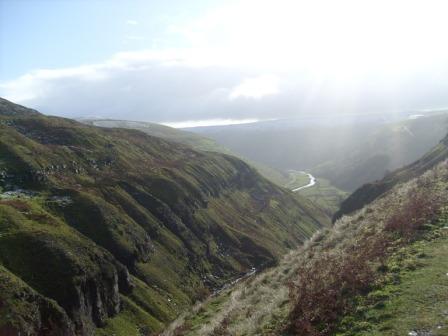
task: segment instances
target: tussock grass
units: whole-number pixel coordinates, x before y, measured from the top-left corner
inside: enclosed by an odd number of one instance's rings
[[[216,297],[210,298],[200,305],[198,309],[184,316],[175,323],[177,327],[164,333],[165,336],[185,335],[189,336],[224,335],[331,335],[340,327],[341,317],[350,315],[356,310],[359,297],[370,295],[383,285],[390,258],[402,249],[425,237],[425,233],[440,227],[439,219],[445,216],[448,203],[448,163],[444,162],[418,178],[397,186],[377,200],[352,215],[343,217],[335,223],[334,227],[317,232],[304,246],[288,253],[277,266],[240,283]],[[409,260],[403,267],[409,270],[418,269],[418,263]]]
[[[216,335],[220,333],[224,335],[251,335],[274,332],[280,326],[286,323],[285,319],[290,309],[289,294],[289,284],[296,275],[296,266],[297,260],[310,243],[318,239],[324,233],[318,232],[303,246],[290,252],[283,257],[278,266],[274,267],[241,282],[232,288],[225,290],[216,297],[212,297],[194,307],[191,312],[182,316],[172,323],[166,331],[160,335],[166,336],[187,335]]]

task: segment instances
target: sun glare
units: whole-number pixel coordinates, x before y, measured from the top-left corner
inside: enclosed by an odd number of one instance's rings
[[[241,97],[249,98],[258,99],[264,96],[277,94],[279,92],[278,83],[278,79],[273,76],[258,76],[260,77],[246,79],[239,85],[233,89],[229,96],[230,99],[235,99]]]
[[[407,1],[403,0],[389,1],[360,1],[353,0],[331,1],[301,1],[280,0],[276,1],[243,1],[212,12],[185,30],[186,36],[193,37],[191,41],[195,46],[213,45],[221,51],[223,60],[234,60],[250,67],[269,67],[287,71],[294,70],[306,70],[338,77],[355,76],[378,71],[391,74],[411,70],[443,60],[447,54],[447,45],[443,43],[448,24],[444,16],[448,8],[448,3],[441,1]]]

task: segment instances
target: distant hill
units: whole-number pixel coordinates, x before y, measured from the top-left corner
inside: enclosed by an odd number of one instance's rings
[[[177,316],[214,290],[254,268],[259,269],[275,264],[280,255],[304,242],[318,229],[330,223],[328,217],[309,201],[269,182],[243,161],[222,153],[200,151],[135,130],[89,126],[69,119],[46,116],[0,98],[0,335],[49,335],[129,335],[129,330],[138,330],[144,334],[156,333]]]
[[[155,123],[135,121],[104,119],[79,119],[78,121],[89,125],[101,127],[135,129],[150,135],[179,143],[185,144],[199,150],[212,151],[231,154],[230,150],[223,146],[218,144],[215,140],[190,132],[170,127]]]
[[[413,164],[389,174],[384,180],[357,190],[349,199],[359,205],[348,214],[335,222],[333,226],[317,232],[306,245],[290,252],[274,267],[243,280],[233,287],[206,301],[177,321],[164,335],[171,336],[252,335],[343,336],[448,335],[447,313],[448,305],[447,263],[448,257],[448,195],[447,191],[448,171],[447,152],[448,136],[442,142]]]
[[[191,132],[162,125],[155,123],[136,121],[117,120],[105,119],[80,119],[79,121],[86,124],[99,127],[118,128],[135,129],[143,132],[147,134],[171,141],[187,145],[193,147],[194,149],[206,151],[212,151],[237,156],[256,168],[262,175],[278,185],[283,186],[288,182],[288,174],[282,172],[266,165],[246,158],[233,152],[225,146],[219,144],[214,140],[205,136]]]
[[[363,185],[351,194],[346,200],[342,202],[340,209],[334,214],[334,220],[361,208],[384,194],[398,184],[405,182],[422,174],[426,171],[434,167],[441,162],[448,159],[448,136],[445,136],[437,145],[416,161],[402,168],[388,174],[382,179]]]
[[[374,181],[382,178],[389,172],[400,168],[418,159],[439,142],[448,131],[448,113],[440,113],[421,117],[417,119],[409,119],[399,122],[385,124],[359,139],[354,149],[344,154],[338,159],[315,166],[312,170],[314,174],[327,178],[337,187],[351,191],[365,183]]]
[[[435,113],[428,113],[419,117],[404,114],[396,117],[375,116],[349,120],[326,117],[319,118],[264,122],[245,125],[193,128],[188,130],[216,140],[220,144],[247,158],[273,167],[281,171],[286,171],[290,169],[305,170],[316,176],[326,178],[333,186],[346,191],[352,191],[361,185],[381,178],[388,172],[401,167],[417,159],[437,143],[448,132],[447,111],[439,111]]]
[[[198,150],[213,151],[237,156],[251,165],[261,174],[268,179],[280,186],[286,187],[291,190],[297,187],[307,184],[308,177],[301,177],[299,181],[295,181],[298,175],[290,171],[284,172],[261,163],[246,158],[241,155],[234,154],[231,150],[219,144],[214,140],[198,134],[153,123],[134,121],[115,120],[105,119],[82,119],[81,122],[91,125],[102,127],[136,129],[141,131],[147,134],[190,146]],[[331,217],[339,208],[342,201],[346,197],[347,193],[333,186],[326,180],[319,178],[317,185],[314,187],[300,192],[300,195],[304,196],[316,204]]]

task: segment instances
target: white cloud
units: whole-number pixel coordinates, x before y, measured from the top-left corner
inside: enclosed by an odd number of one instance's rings
[[[230,107],[225,106],[229,88],[234,86],[246,76],[237,69],[225,69],[213,60],[207,61],[202,54],[190,49],[174,49],[170,50],[153,50],[119,53],[101,63],[61,69],[40,69],[8,82],[0,83],[0,95],[12,101],[33,107],[47,113],[71,117],[79,117],[95,114],[107,115],[111,117],[155,121],[167,121],[215,119],[224,111]],[[238,115],[236,119],[248,117]]]
[[[269,119],[295,116],[305,113],[326,113],[335,112],[354,113],[403,109],[431,108],[447,105],[448,74],[438,70],[438,80],[431,74],[396,79],[384,78],[375,74],[358,81],[336,81],[332,78],[316,77],[296,70],[286,73],[282,71],[263,73],[256,67],[246,67],[234,62],[236,58],[228,60],[216,49],[187,48],[179,49],[151,50],[119,53],[100,63],[69,68],[37,70],[11,81],[0,83],[0,96],[51,114],[72,117],[80,117],[92,115],[103,115],[111,118],[165,122],[207,121],[226,120]]]
[[[235,99],[241,97],[248,98],[259,99],[264,96],[270,95],[274,95],[279,93],[279,87],[278,78],[274,76],[270,75],[265,75],[252,78],[244,79],[243,82],[234,88],[232,90],[229,95],[229,99]]]
[[[364,112],[381,109],[430,108],[447,105],[448,79],[448,45],[442,43],[448,24],[444,17],[443,5],[437,9],[432,0],[421,11],[414,1],[399,0],[392,2],[384,0],[373,1],[343,0],[339,1],[263,0],[242,0],[213,10],[189,22],[172,24],[167,35],[159,36],[144,35],[152,40],[162,39],[157,45],[185,45],[183,48],[158,47],[153,49],[118,53],[100,63],[60,69],[43,69],[32,71],[14,80],[0,83],[0,95],[49,113],[73,117],[97,114],[118,118],[154,121],[231,120],[281,118],[301,113],[320,112]],[[141,35],[128,33],[127,40],[143,41]],[[167,36],[173,36],[177,44],[171,44],[166,41]],[[135,26],[139,22],[129,19],[126,24]]]

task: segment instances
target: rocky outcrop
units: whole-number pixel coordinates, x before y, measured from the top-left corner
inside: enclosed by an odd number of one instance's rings
[[[25,216],[17,214],[10,206],[5,209],[1,209],[2,219],[8,228],[3,230],[4,234],[0,236],[0,263],[13,274],[24,281],[41,294],[56,301],[58,305],[64,310],[72,322],[77,333],[81,335],[92,334],[95,328],[104,325],[107,318],[115,315],[119,312],[120,304],[120,292],[129,293],[132,287],[127,269],[116,261],[108,252],[97,247],[73,230],[66,231],[57,221],[52,222],[53,227],[59,228],[59,230],[30,231],[26,224],[29,218],[36,218],[38,223],[46,224],[51,218],[48,214],[42,213],[38,216],[30,212]],[[25,209],[25,206],[19,207],[17,202],[12,204],[18,209]],[[60,230],[65,232],[56,232]]]
[[[0,263],[44,297],[55,301],[69,318],[77,335],[92,335],[96,328],[114,328],[107,321],[116,317],[131,328],[141,324],[150,332],[155,332],[194,302],[200,294],[220,287],[230,279],[255,267],[259,269],[274,263],[280,255],[310,237],[316,229],[327,223],[328,218],[311,203],[265,180],[249,165],[229,155],[196,151],[189,147],[165,141],[134,130],[108,129],[87,126],[67,119],[43,116],[10,103],[11,113],[5,112],[7,103],[0,100],[0,169],[0,186],[7,197],[0,197]]]
[[[13,274],[0,265],[0,335],[5,336],[17,336],[21,335],[28,336],[40,335],[57,336],[71,336],[75,335],[75,329],[70,319],[62,308],[57,303],[42,296]]]

